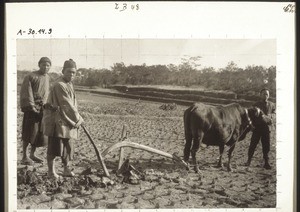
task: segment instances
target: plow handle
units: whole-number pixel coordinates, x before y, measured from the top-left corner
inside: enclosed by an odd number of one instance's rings
[[[103,169],[106,176],[107,177],[109,177],[110,176],[106,166],[104,162],[103,158],[101,154],[98,150],[94,142],[89,133],[85,127],[84,125],[81,125],[85,133],[91,142],[95,150],[97,158],[101,165]]]

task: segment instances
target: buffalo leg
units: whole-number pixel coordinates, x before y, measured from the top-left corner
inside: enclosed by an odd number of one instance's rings
[[[224,144],[220,144],[219,149],[220,156],[219,157],[218,167],[223,167],[222,160],[222,158],[224,150]]]
[[[191,150],[192,142],[192,136],[190,135],[186,135],[186,141],[184,151],[184,161],[187,162],[188,162]]]
[[[184,161],[187,162],[188,162],[190,156],[191,148],[193,137],[192,131],[191,128],[191,126],[192,128],[190,119],[191,117],[191,109],[194,107],[189,107],[184,113],[184,129],[185,137],[186,141],[184,151]]]
[[[235,144],[233,144],[230,148],[228,152],[228,161],[227,168],[228,172],[232,171],[231,164],[230,165],[231,162],[232,154],[235,147]]]
[[[203,136],[203,132],[200,132],[198,131],[197,135],[194,135],[193,143],[191,151],[192,159],[192,164],[194,165],[194,169],[197,174],[200,171],[198,166],[196,158],[196,154],[199,149],[200,145],[200,142],[202,142]]]

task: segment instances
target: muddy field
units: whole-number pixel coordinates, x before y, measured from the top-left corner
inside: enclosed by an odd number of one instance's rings
[[[140,179],[132,177],[124,182],[124,175],[117,176],[116,171],[118,164],[119,150],[115,150],[105,157],[105,161],[111,175],[113,182],[108,181],[104,177],[94,150],[86,135],[81,129],[80,139],[75,142],[75,158],[72,163],[76,178],[61,178],[57,181],[47,179],[46,148],[37,149],[37,155],[45,159],[44,163],[26,167],[20,164],[22,153],[21,129],[22,113],[18,111],[18,203],[18,209],[60,209],[79,208],[84,209],[107,208],[123,209],[134,208],[221,208],[276,207],[276,147],[274,128],[271,135],[271,144],[270,159],[272,170],[263,169],[263,164],[261,144],[257,147],[250,169],[246,169],[244,165],[250,140],[251,133],[247,135],[245,140],[236,145],[232,162],[234,172],[227,172],[226,168],[216,168],[219,149],[215,147],[208,147],[204,149],[200,149],[197,155],[201,173],[197,174],[192,171],[188,171],[182,166],[164,157],[135,149],[125,148],[125,156],[133,167],[143,175]],[[186,107],[178,106],[172,110],[160,110],[161,103],[155,103],[142,101],[112,98],[83,93],[78,93],[79,109],[85,120],[85,124],[96,143],[98,149],[102,151],[120,139],[123,126],[126,126],[128,139],[134,142],[149,146],[182,157],[184,144],[183,123],[182,116]],[[62,172],[61,160],[57,157],[56,161],[58,173]],[[224,163],[227,163],[227,154],[224,154]]]

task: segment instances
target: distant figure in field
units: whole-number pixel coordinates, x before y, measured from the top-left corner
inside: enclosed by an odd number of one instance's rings
[[[78,111],[76,97],[73,86],[72,80],[74,79],[76,72],[76,63],[71,59],[64,62],[64,65],[62,71],[63,75],[53,84],[45,108],[45,113],[43,119],[43,133],[48,136],[48,149],[47,153],[48,173],[48,177],[53,178],[51,177],[57,178],[59,177],[55,170],[55,157],[59,155],[62,159],[62,162],[64,166],[63,176],[73,177],[74,173],[69,169],[69,161],[73,159],[74,148],[73,145],[73,140],[78,138],[78,129],[83,122],[83,120]]]
[[[23,153],[23,157],[21,163],[25,165],[31,165],[35,162],[41,163],[43,160],[35,155],[36,148],[47,145],[47,137],[42,134],[41,127],[41,123],[43,115],[43,106],[46,102],[48,97],[50,84],[50,78],[48,74],[51,67],[51,61],[48,57],[43,57],[38,61],[39,70],[32,72],[25,77],[22,84],[20,92],[20,105],[21,109],[24,114],[22,126]],[[27,148],[30,142],[31,148],[30,156],[28,158],[27,152]]]
[[[269,159],[268,154],[270,150],[270,127],[272,126],[273,122],[272,118],[272,114],[275,114],[275,108],[276,110],[275,104],[269,101],[268,100],[270,95],[270,91],[265,88],[260,91],[260,96],[261,100],[255,103],[254,106],[259,108],[264,114],[262,115],[262,119],[257,119],[257,124],[256,122],[257,127],[253,130],[253,135],[252,133],[251,141],[248,152],[248,160],[246,164],[248,166],[250,166],[251,161],[255,151],[256,147],[259,142],[260,139],[262,144],[263,157],[265,161],[264,168],[267,169],[271,169],[271,167],[269,163]]]

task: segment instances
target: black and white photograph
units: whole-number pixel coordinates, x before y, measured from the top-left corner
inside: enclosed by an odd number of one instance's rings
[[[284,141],[283,129],[293,127],[286,122],[292,109],[283,104],[289,96],[293,80],[292,70],[287,71],[282,69],[289,55],[276,36],[264,35],[233,35],[193,36],[193,25],[189,29],[192,36],[179,36],[147,34],[137,30],[140,34],[131,36],[137,31],[126,29],[124,34],[116,36],[108,30],[116,24],[113,20],[112,26],[103,27],[102,35],[83,36],[84,32],[73,36],[71,32],[54,34],[57,29],[63,28],[63,24],[39,27],[14,27],[12,49],[7,52],[10,62],[7,70],[13,78],[6,82],[11,85],[7,87],[8,102],[11,106],[11,113],[7,113],[8,130],[15,133],[6,151],[10,151],[13,165],[7,164],[10,182],[9,186],[14,195],[8,202],[14,202],[14,211],[68,209],[66,210],[95,209],[137,210],[148,209],[161,210],[166,209],[190,211],[195,210],[216,209],[221,210],[244,209],[291,211],[293,205],[284,208],[283,184],[289,179],[283,174],[292,173],[292,168],[281,161],[293,161],[293,134]],[[147,3],[110,3],[118,19],[124,19],[119,14],[141,12]],[[62,4],[58,9],[58,14],[69,5],[72,9],[74,4]],[[191,16],[196,14],[198,7],[191,7]],[[292,181],[284,189],[293,189]],[[283,143],[292,145],[286,149],[282,148]],[[19,9],[11,7],[11,15]],[[45,4],[38,4],[36,8],[44,8]],[[172,11],[176,4],[169,3]],[[90,8],[97,11],[92,3]],[[154,18],[153,23],[157,23],[158,18]],[[99,11],[103,11],[99,2]],[[289,61],[287,67],[293,67]],[[178,9],[183,4],[177,4]]]

